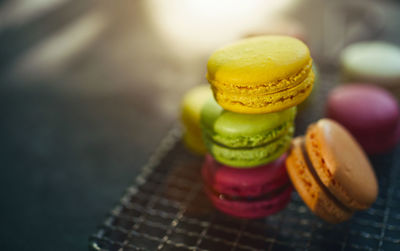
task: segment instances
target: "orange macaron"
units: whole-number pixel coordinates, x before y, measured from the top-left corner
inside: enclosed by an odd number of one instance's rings
[[[293,140],[291,149],[288,157],[286,161],[287,170],[294,186],[306,205],[319,217],[331,223],[337,223],[349,220],[355,211],[369,208],[376,199],[378,192],[377,180],[370,162],[358,143],[344,127],[330,119],[322,119],[317,122],[309,126],[305,137],[298,137]]]

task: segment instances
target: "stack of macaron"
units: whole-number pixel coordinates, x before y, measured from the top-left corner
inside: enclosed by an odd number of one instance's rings
[[[360,85],[341,87],[333,91],[329,96],[327,104],[328,116],[340,122],[340,124],[330,119],[322,119],[310,125],[305,135],[292,139],[297,105],[304,101],[310,93],[313,86],[314,74],[311,66],[312,62],[308,48],[299,40],[283,36],[261,36],[242,40],[217,50],[209,59],[207,77],[212,89],[202,86],[194,88],[186,95],[182,104],[182,117],[185,130],[184,141],[189,148],[198,153],[206,154],[202,172],[206,193],[217,208],[230,215],[246,218],[260,218],[279,211],[289,202],[293,186],[310,210],[325,221],[332,223],[338,223],[349,219],[356,211],[367,209],[377,199],[378,187],[374,171],[357,139],[368,152],[379,152],[393,146],[398,141],[400,124],[399,118],[400,110],[392,96],[378,87]],[[381,138],[375,137],[373,131],[379,130]],[[202,133],[203,141],[199,140]]]
[[[223,212],[239,217],[250,218],[260,218],[276,212],[285,207],[290,199],[292,188],[286,171],[285,164],[286,153],[290,146],[294,130],[294,121],[296,114],[296,106],[305,100],[312,90],[314,79],[314,74],[312,68],[312,61],[309,50],[305,44],[299,40],[288,36],[261,36],[241,40],[237,42],[226,46],[214,52],[209,59],[207,67],[207,78],[211,86],[214,98],[210,98],[202,107],[200,119],[204,142],[208,152],[202,170],[202,174],[207,193],[214,205]]]

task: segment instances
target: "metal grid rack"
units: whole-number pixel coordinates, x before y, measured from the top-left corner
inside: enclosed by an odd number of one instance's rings
[[[231,250],[239,251],[264,250],[400,250],[400,145],[392,152],[385,155],[371,157],[379,182],[379,197],[370,209],[357,213],[350,221],[336,225],[332,225],[324,222],[312,214],[295,192],[290,203],[283,211],[260,220],[250,220],[234,218],[217,211],[208,200],[203,190],[200,174],[202,158],[189,153],[180,142],[180,130],[178,126],[172,130],[146,165],[133,186],[128,189],[118,205],[112,210],[103,224],[90,239],[90,250],[126,251],[139,250]],[[309,123],[318,119],[322,114],[322,105],[310,105],[305,109],[300,108],[297,124],[297,132],[302,134]],[[321,75],[324,86],[320,86],[319,92],[308,102],[322,104],[324,97],[337,80],[330,73]]]
[[[370,209],[356,213],[350,221],[335,225],[326,223],[314,216],[294,191],[291,201],[285,209],[278,213],[259,220],[250,220],[234,218],[221,213],[215,209],[205,195],[200,175],[200,170],[203,159],[188,152],[180,143],[180,129],[177,125],[165,139],[135,181],[108,216],[97,232],[90,237],[89,250],[114,251],[153,250],[233,250],[238,251],[261,250],[381,250],[400,250],[400,144],[390,153],[383,155],[370,157],[378,178],[379,186],[379,197]],[[333,61],[328,57],[322,56],[320,60],[326,68],[320,76],[320,85],[315,87],[315,92],[304,105],[300,105],[296,125],[296,134],[303,134],[309,124],[323,116],[323,106],[328,91],[339,82],[336,69],[328,69],[336,66],[328,64]],[[369,31],[371,35],[377,31]],[[317,54],[324,55],[323,51]]]

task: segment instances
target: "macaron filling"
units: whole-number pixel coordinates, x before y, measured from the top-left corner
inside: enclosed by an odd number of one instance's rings
[[[206,147],[212,156],[219,162],[234,167],[252,167],[262,165],[270,162],[276,159],[288,149],[290,145],[290,141],[294,131],[294,127],[293,123],[296,113],[296,106],[282,111],[273,113],[257,114],[243,114],[231,112],[223,109],[214,99],[210,99],[204,106],[201,115],[201,125],[203,132],[203,137]]]
[[[336,198],[331,192],[326,185],[324,185],[317,173],[312,163],[308,153],[306,149],[305,142],[306,141],[302,140],[301,145],[301,151],[304,159],[306,163],[306,167],[310,172],[312,175],[314,179],[318,184],[319,186],[333,203],[340,208],[346,212],[350,213],[354,212],[353,211]]]
[[[276,139],[261,146],[250,148],[232,148],[220,145],[212,141],[205,137],[205,142],[207,147],[210,151],[214,158],[220,162],[235,167],[249,167],[256,166],[267,163],[277,158],[281,155],[287,150],[290,145],[293,130],[290,130],[290,132]]]
[[[300,70],[297,74],[293,75],[286,79],[282,79],[274,81],[251,85],[251,87],[248,85],[228,83],[210,79],[207,74],[207,78],[212,85],[214,90],[221,91],[232,94],[238,94],[239,96],[248,95],[260,95],[271,94],[293,88],[303,83],[310,74],[312,70],[312,60],[310,60],[308,64]]]
[[[268,93],[261,91],[251,95],[251,99],[248,94],[234,93],[230,93],[225,91],[218,91],[215,86],[212,86],[215,94],[216,101],[222,101],[227,103],[244,105],[245,106],[256,108],[265,107],[265,106],[294,99],[294,97],[311,92],[313,86],[314,80],[314,74],[311,70],[306,78],[299,84],[290,88],[282,89],[284,90]],[[279,95],[272,95],[274,94],[281,94]]]
[[[287,133],[294,130],[293,127],[293,118],[289,121],[285,122],[274,129],[268,132],[249,136],[239,135],[235,136],[223,135],[213,133],[209,130],[205,129],[204,131],[205,133],[204,137],[207,137],[207,139],[216,143],[222,146],[234,148],[250,148],[258,146],[262,146]]]

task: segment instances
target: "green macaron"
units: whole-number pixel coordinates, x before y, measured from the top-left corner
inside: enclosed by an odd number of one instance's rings
[[[268,163],[276,159],[284,153],[289,148],[294,129],[294,120],[296,113],[296,106],[276,113],[258,114],[241,114],[232,112],[225,110],[219,106],[212,97],[203,107],[201,114],[201,125],[203,132],[203,137],[208,150],[218,162],[234,167],[244,168],[248,168]]]

